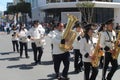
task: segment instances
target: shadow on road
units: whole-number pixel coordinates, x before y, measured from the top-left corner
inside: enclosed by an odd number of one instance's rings
[[[15,52],[0,52],[0,55],[8,55],[13,53]]]
[[[53,61],[42,61],[42,64],[40,65],[53,65]]]
[[[13,57],[9,58],[1,58],[0,61],[8,60],[9,61],[17,61],[21,58],[17,57]]]
[[[18,69],[26,70],[33,69],[34,64],[19,64],[21,65],[16,65],[8,66],[6,67],[11,69],[14,68],[20,68]]]
[[[40,80],[58,80],[54,77],[57,75],[53,74],[50,74],[46,76],[50,78],[46,79],[37,79]]]

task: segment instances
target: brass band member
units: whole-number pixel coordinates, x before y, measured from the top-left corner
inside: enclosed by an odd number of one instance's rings
[[[74,51],[74,63],[75,73],[78,73],[82,71],[82,69],[81,69],[83,65],[82,56],[81,52],[80,54],[80,50],[79,46],[81,45],[77,45],[81,43],[80,42],[81,38],[85,35],[84,34],[81,24],[80,26],[80,23],[76,23],[75,28],[75,30],[77,34],[77,36],[75,40],[73,45]]]
[[[80,44],[80,52],[81,52],[83,56],[84,68],[85,68],[84,73],[84,80],[96,80],[96,77],[98,73],[98,68],[96,67],[92,67],[91,60],[91,54],[92,54],[95,47],[94,46],[94,41],[95,41],[93,37],[93,31],[91,27],[93,25],[89,24],[85,26],[85,33],[84,38],[81,39]],[[92,70],[91,77],[90,74],[90,70]]]
[[[103,70],[102,80],[111,80],[114,74],[117,69],[118,66],[117,59],[113,59],[112,57],[112,53],[113,54],[115,53],[112,51],[114,48],[114,43],[116,39],[116,34],[114,30],[113,29],[113,21],[115,20],[111,19],[109,20],[105,23],[107,28],[107,29],[103,34],[105,35],[101,35],[101,39],[100,42],[101,46],[105,51],[104,63]],[[106,77],[106,72],[110,61],[112,66],[112,67],[110,71]]]
[[[25,50],[25,57],[28,58],[29,58],[28,53],[28,42],[27,44],[28,40],[28,37],[27,39],[28,32],[26,28],[25,29],[25,24],[24,23],[20,23],[20,27],[18,35],[19,36],[20,50],[20,58],[22,58],[23,52],[23,47]]]
[[[102,36],[106,30],[106,26],[104,22],[102,25],[101,23],[101,26],[98,31]],[[101,55],[100,59],[99,68],[103,68],[104,55],[104,52],[105,51],[101,50],[103,53]],[[101,47],[101,49],[102,49],[102,48]]]
[[[70,61],[69,63],[69,57],[70,55],[68,51],[65,52],[61,50],[59,46],[61,44],[59,43],[65,44],[65,40],[64,39],[62,40],[61,41],[64,27],[64,24],[59,22],[58,24],[57,22],[56,30],[55,28],[53,35],[55,36],[52,38],[53,48],[53,58],[54,66],[54,70],[56,74],[56,78],[60,79],[61,80],[68,80],[69,79],[68,76],[69,65]],[[61,62],[63,62],[64,68],[62,72],[62,76],[60,76],[60,72],[59,71]]]
[[[14,53],[15,51],[19,52],[19,48],[18,39],[19,41],[18,35],[18,31],[16,25],[13,25],[12,28],[12,41],[13,49]]]
[[[41,23],[40,25],[38,20],[34,20],[36,21],[33,21],[33,25],[31,29],[29,30],[29,34],[28,38],[30,39],[32,43],[31,43],[33,51],[34,58],[35,64],[35,65],[40,64],[41,64],[41,59],[43,52],[43,47],[44,43],[43,45],[44,41],[44,35],[45,31],[42,26]],[[39,53],[38,54],[38,52],[39,52]]]

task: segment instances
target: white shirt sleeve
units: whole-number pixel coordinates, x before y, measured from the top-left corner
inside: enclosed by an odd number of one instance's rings
[[[82,38],[80,42],[80,52],[84,55],[87,53],[85,49],[86,47],[86,42],[85,38]]]
[[[105,47],[105,37],[104,32],[99,33],[101,34],[100,43],[100,47],[103,48]]]

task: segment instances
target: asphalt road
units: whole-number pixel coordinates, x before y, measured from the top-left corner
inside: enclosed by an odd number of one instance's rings
[[[28,43],[29,47],[29,54],[30,58],[28,59],[26,59],[24,54],[23,53],[23,58],[19,58],[19,53],[15,52],[12,51],[11,36],[6,34],[7,33],[3,33],[1,34],[0,32],[0,80],[55,80],[54,78],[55,74],[54,72],[52,58],[50,44],[51,41],[50,38],[46,37],[46,43],[47,43],[44,47],[44,52],[42,58],[42,64],[40,65],[33,65],[33,54],[32,52],[30,43]],[[72,53],[71,55],[70,62],[69,75],[68,75],[70,79],[71,80],[84,80],[84,75],[83,71],[78,74],[75,74],[74,71],[73,57]],[[119,65],[118,69],[114,75],[112,80],[120,80],[120,67]],[[102,70],[103,69],[99,69],[99,72],[96,80],[101,80]],[[63,66],[61,63],[60,72],[62,72]],[[120,64],[120,56],[118,59],[118,63]]]

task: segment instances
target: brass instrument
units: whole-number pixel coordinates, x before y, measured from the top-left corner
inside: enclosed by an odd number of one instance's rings
[[[67,17],[68,15],[68,20],[65,31],[62,37],[62,39],[64,39],[68,41],[64,43],[66,44],[60,44],[60,46],[59,46],[62,51],[67,51],[72,49],[72,46],[73,42],[75,39],[77,35],[75,31],[72,30],[72,28],[77,20],[78,20],[76,16],[68,14]]]
[[[91,63],[93,67],[98,67],[98,63],[100,59],[101,55],[102,57],[101,53],[100,46],[99,47],[101,34],[99,32],[98,40],[96,44],[96,46],[94,50],[94,53],[92,55],[92,59]]]
[[[113,59],[117,59],[120,52],[120,47],[118,45],[120,44],[119,40],[120,42],[120,31],[118,31],[117,39],[116,40],[114,49],[115,49],[113,54],[112,52],[112,57]]]
[[[15,32],[12,34],[12,38],[20,37],[17,35],[19,34]]]

